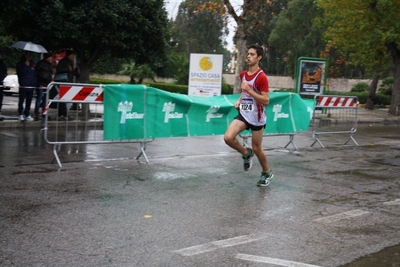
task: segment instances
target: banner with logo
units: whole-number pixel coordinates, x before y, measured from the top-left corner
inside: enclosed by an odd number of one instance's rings
[[[166,92],[158,89],[141,85],[134,85],[123,84],[119,85],[104,85],[104,140],[120,140],[151,138],[194,136],[223,135],[231,122],[238,113],[234,106],[240,95],[224,95],[206,98],[197,96],[191,96]],[[313,110],[298,94],[290,93],[278,93],[270,92],[270,104],[266,107],[267,121],[266,134],[276,134],[295,133],[308,130]]]

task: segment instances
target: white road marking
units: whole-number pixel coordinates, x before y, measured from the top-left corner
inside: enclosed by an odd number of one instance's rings
[[[400,205],[400,199],[395,199],[395,200],[382,203],[385,205]]]
[[[354,210],[341,213],[329,216],[316,219],[314,221],[326,223],[330,223],[338,221],[344,219],[360,216],[367,214],[371,213],[370,212],[357,209],[359,210]]]
[[[245,254],[240,254],[240,253],[236,255],[237,260],[238,259],[245,260],[254,262],[267,263],[268,263],[281,266],[290,267],[320,267],[322,266],[313,265],[302,263],[284,260],[274,258],[257,256]]]
[[[196,246],[194,246],[178,250],[173,251],[173,252],[178,253],[184,256],[190,256],[204,253],[212,251],[221,248],[230,247],[242,244],[244,244],[256,241],[267,238],[269,235],[261,233],[246,235],[245,235],[222,240],[214,241],[212,242]]]

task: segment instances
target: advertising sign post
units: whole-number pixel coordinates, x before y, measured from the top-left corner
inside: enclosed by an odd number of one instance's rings
[[[191,53],[190,56],[189,84],[188,88],[188,95],[197,96],[217,96],[221,95],[222,81],[223,55],[217,54],[199,54]]]
[[[316,58],[299,57],[297,63],[296,87],[299,94],[304,95],[316,95],[325,93],[326,85],[326,59]]]

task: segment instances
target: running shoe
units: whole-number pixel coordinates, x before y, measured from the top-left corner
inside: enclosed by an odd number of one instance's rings
[[[21,121],[25,121],[25,119],[24,115],[19,115],[18,120]]]
[[[30,115],[26,117],[25,120],[28,121],[34,121],[34,120]]]
[[[254,154],[253,150],[251,148],[247,148],[247,155],[243,156],[242,157],[244,161],[244,170],[247,171],[252,167],[252,159],[254,155]]]
[[[268,173],[262,172],[261,175],[261,179],[258,181],[257,186],[262,187],[267,187],[270,183],[271,179],[272,181],[274,177],[274,175],[271,171]]]

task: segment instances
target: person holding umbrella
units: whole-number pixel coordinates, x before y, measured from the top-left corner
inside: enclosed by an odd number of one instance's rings
[[[36,95],[36,100],[34,112],[35,112],[35,120],[39,120],[39,109],[41,108],[43,113],[46,105],[46,96],[47,88],[48,84],[52,81],[52,55],[48,53],[43,53],[43,59],[38,62],[35,67],[36,77],[37,82]]]
[[[16,68],[19,84],[20,85],[19,92],[19,100],[18,105],[19,121],[33,121],[33,119],[30,115],[30,109],[33,97],[34,91],[36,87],[36,80],[35,69],[34,64],[32,60],[32,53],[28,51],[22,55],[20,60],[17,64]],[[25,109],[24,106],[24,101],[25,103]]]

